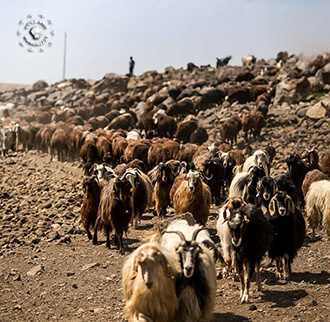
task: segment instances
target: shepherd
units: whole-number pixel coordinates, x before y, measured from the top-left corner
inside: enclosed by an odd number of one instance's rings
[[[134,62],[133,57],[130,57],[129,68],[129,75],[132,76],[133,74],[134,67],[135,65],[135,60]]]

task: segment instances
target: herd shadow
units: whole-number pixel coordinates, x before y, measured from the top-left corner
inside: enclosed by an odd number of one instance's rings
[[[277,307],[286,308],[294,306],[295,306],[295,301],[296,301],[305,297],[309,295],[308,294],[305,290],[301,289],[297,290],[293,290],[289,291],[287,290],[283,291],[273,290],[264,290],[261,295],[262,300],[273,303],[275,304],[270,307],[273,308]]]
[[[225,321],[229,322],[237,322],[250,321],[250,319],[244,316],[233,314],[235,313],[228,312],[226,313],[214,313],[213,316],[212,322],[221,322]]]

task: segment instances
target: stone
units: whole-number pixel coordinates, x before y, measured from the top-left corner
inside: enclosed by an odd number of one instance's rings
[[[327,113],[327,111],[325,107],[323,105],[322,101],[321,101],[312,106],[308,108],[307,107],[306,115],[310,118],[316,120],[318,120],[325,117]]]
[[[100,266],[100,263],[96,262],[90,264],[88,264],[84,266],[83,266],[81,270],[83,271],[96,267]]]
[[[32,277],[38,274],[39,274],[44,271],[44,267],[40,264],[38,265],[37,265],[31,268],[26,274],[27,276],[31,276]]]
[[[254,304],[250,306],[249,309],[251,311],[257,310],[256,304],[255,306]]]
[[[34,91],[40,91],[46,88],[47,86],[48,88],[48,86],[47,82],[43,80],[40,80],[38,81],[32,85],[33,92]]]

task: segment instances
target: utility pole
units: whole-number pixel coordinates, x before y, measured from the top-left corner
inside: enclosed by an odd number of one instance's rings
[[[65,31],[64,36],[64,54],[63,69],[63,79],[65,79],[66,65],[66,50],[67,38],[67,34]]]

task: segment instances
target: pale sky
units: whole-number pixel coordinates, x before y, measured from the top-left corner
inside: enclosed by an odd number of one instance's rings
[[[166,66],[182,67],[191,61],[198,65],[215,64],[215,57],[223,57],[230,54],[234,57],[230,64],[241,64],[241,56],[252,53],[259,58],[267,58],[276,57],[277,51],[286,50],[290,53],[303,54],[307,56],[330,51],[330,0],[143,0],[0,0],[0,83],[30,84],[42,78],[51,84],[62,79],[64,30],[68,35],[66,78],[80,78],[99,79],[109,72],[124,74],[128,72],[129,56],[133,56],[136,62],[135,73],[140,74],[149,70],[163,71]],[[45,53],[29,53],[18,45],[18,22],[29,14],[43,14],[54,21],[55,38],[53,48],[46,48]]]

